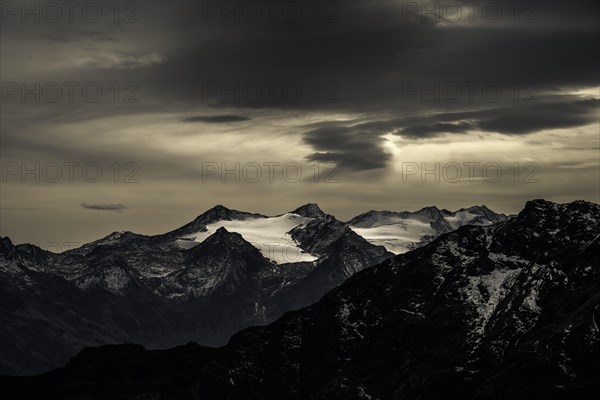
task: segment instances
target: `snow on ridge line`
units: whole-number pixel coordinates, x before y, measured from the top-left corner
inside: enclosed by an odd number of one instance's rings
[[[223,220],[206,225],[206,231],[189,234],[177,240],[177,244],[184,248],[191,248],[202,242],[222,227],[231,232],[236,232],[260,251],[264,257],[278,264],[297,262],[314,262],[318,257],[302,250],[288,232],[298,226],[307,224],[314,219],[291,213],[287,213],[278,216],[262,218],[253,218],[234,220]]]
[[[399,221],[368,228],[360,228],[349,226],[353,231],[374,245],[379,245],[383,246],[389,251],[395,254],[400,254],[409,251],[411,245],[420,241],[423,236],[432,235],[436,234],[435,230],[430,226],[429,222],[421,218],[411,218],[409,219],[396,219]]]
[[[444,219],[451,225],[452,229],[456,229],[464,225],[478,217],[479,215],[472,213],[468,211],[464,210],[465,211],[459,211],[455,212],[450,216],[444,216]]]
[[[399,216],[400,213],[392,213],[392,215],[383,215],[387,212],[376,212],[376,214],[369,217],[366,227],[361,227],[349,225],[352,230],[374,245],[380,245],[385,247],[389,251],[395,254],[399,254],[404,253],[410,250],[420,243],[423,238],[430,237],[435,237],[442,233],[437,231],[431,225],[432,219],[417,213],[419,212],[411,213],[406,217]],[[451,229],[456,229],[462,226],[470,224],[481,225],[481,226],[493,223],[488,217],[472,212],[471,209],[462,209],[443,216],[443,220],[448,224]]]

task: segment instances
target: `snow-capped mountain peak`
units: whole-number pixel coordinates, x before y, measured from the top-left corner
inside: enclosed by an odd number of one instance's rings
[[[235,218],[220,219],[202,226],[201,230],[183,235],[177,239],[177,244],[184,248],[190,248],[205,240],[214,233],[218,232],[222,229],[240,234],[244,239],[260,250],[263,256],[278,264],[294,262],[310,262],[316,260],[317,256],[304,251],[288,232],[296,228],[306,226],[313,218],[305,217],[295,213],[287,213],[282,215],[272,217],[260,216],[253,214],[237,214],[232,216]]]
[[[213,223],[219,221],[225,221],[249,219],[260,218],[266,218],[266,215],[251,213],[230,209],[221,205],[217,205],[203,213],[187,224],[166,235],[179,236],[203,230],[207,224]]]

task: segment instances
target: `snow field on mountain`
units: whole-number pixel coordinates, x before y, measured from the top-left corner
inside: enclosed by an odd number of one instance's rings
[[[318,257],[301,249],[288,233],[295,227],[309,223],[313,219],[290,213],[279,216],[264,218],[251,218],[242,220],[220,221],[205,226],[208,230],[187,235],[177,241],[181,247],[190,248],[205,240],[223,226],[227,231],[239,233],[244,239],[260,250],[264,257],[278,264],[296,262],[314,262]]]
[[[403,219],[396,217],[391,217],[385,221],[379,219],[378,225],[368,228],[359,228],[351,226],[352,230],[374,245],[379,245],[383,246],[389,251],[395,254],[399,254],[404,253],[410,250],[409,245],[420,241],[423,236],[436,234],[435,230],[431,227],[429,221],[416,218]]]

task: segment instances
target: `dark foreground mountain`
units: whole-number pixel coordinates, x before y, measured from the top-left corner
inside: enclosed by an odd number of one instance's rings
[[[64,367],[38,377],[0,379],[6,398],[31,399],[350,399],[594,399],[600,396],[600,334],[597,323],[600,319],[600,205],[580,201],[562,205],[538,200],[529,202],[521,213],[508,221],[484,227],[467,226],[444,235],[425,246],[358,273],[310,307],[287,313],[272,325],[249,328],[233,336],[225,348],[207,348],[192,344],[168,350],[148,351],[136,344],[85,349]]]

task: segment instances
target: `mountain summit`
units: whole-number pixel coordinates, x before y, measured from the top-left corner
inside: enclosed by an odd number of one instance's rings
[[[227,221],[254,218],[266,218],[266,215],[251,213],[230,209],[222,205],[218,205],[203,213],[189,223],[167,234],[169,236],[179,236],[205,230],[207,225],[219,221]]]
[[[304,217],[311,218],[321,218],[327,215],[321,210],[317,204],[313,203],[309,203],[302,206],[292,211],[292,213],[300,215]]]

